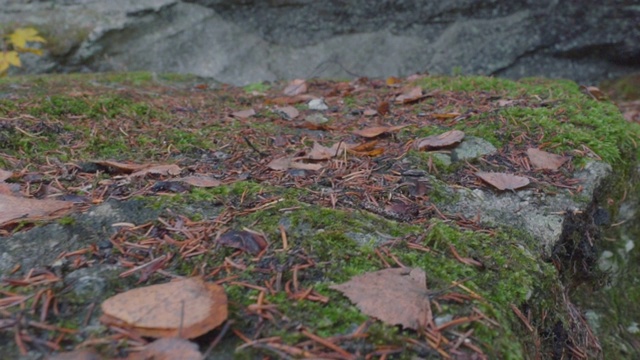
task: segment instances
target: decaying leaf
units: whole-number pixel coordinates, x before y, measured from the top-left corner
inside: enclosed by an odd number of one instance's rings
[[[253,255],[259,254],[268,245],[264,236],[256,232],[244,230],[240,231],[232,230],[225,233],[218,238],[217,242],[222,245],[242,250]]]
[[[401,83],[402,81],[403,80],[396,77],[391,76],[386,79],[386,84],[389,86],[395,86]]]
[[[222,286],[206,282],[200,278],[187,278],[167,283],[136,288],[114,296],[104,301],[101,306],[103,314],[100,319],[104,324],[128,328],[143,336],[156,337],[171,337],[194,338],[206,333],[223,323],[227,317],[227,297]]]
[[[0,193],[0,226],[14,220],[20,219],[23,220],[34,220],[49,216],[62,214],[73,206],[72,202],[45,199],[43,200],[11,196]]]
[[[560,168],[563,164],[570,160],[570,157],[563,156],[547,152],[539,149],[534,148],[530,148],[527,150],[527,154],[531,163],[535,168],[540,169],[556,170]]]
[[[377,108],[377,113],[384,116],[385,115],[389,113],[390,109],[390,107],[389,102],[385,101],[384,101],[380,103]]]
[[[233,112],[231,115],[236,118],[243,119],[245,119],[255,115],[256,113],[254,109],[245,109],[247,110],[242,110]]]
[[[332,289],[342,292],[366,314],[377,318],[389,324],[394,325],[400,324],[406,328],[417,329],[424,326],[427,322],[429,295],[426,285],[426,273],[420,268],[392,268],[363,274],[354,277],[346,283],[331,286]]]
[[[313,148],[305,158],[312,160],[326,160],[342,155],[346,151],[353,147],[353,145],[344,142],[340,142],[333,144],[330,148],[323,146],[316,142],[314,142]]]
[[[600,101],[604,100],[608,97],[597,87],[593,86],[581,86],[582,90],[583,90],[590,96],[595,100]]]
[[[420,86],[416,86],[409,89],[400,95],[395,98],[395,102],[398,104],[407,104],[415,102],[421,100],[427,96],[423,94],[423,90]]]
[[[398,126],[378,126],[365,128],[360,130],[356,130],[352,132],[353,134],[364,137],[371,138],[387,133],[394,132],[409,126],[410,125],[400,125]]]
[[[4,181],[5,180],[10,178],[13,174],[11,171],[7,171],[2,169],[0,169],[0,182]]]
[[[513,190],[521,188],[527,186],[530,182],[528,178],[506,173],[488,172],[477,172],[476,175],[481,179],[491,185],[500,190]]]
[[[135,172],[130,175],[132,177],[142,177],[150,174],[157,175],[176,175],[180,174],[181,170],[180,166],[173,164],[168,165],[158,165],[150,166]]]
[[[457,130],[452,130],[441,134],[437,135],[430,136],[425,138],[419,139],[415,141],[415,148],[421,150],[426,150],[437,149],[447,147],[452,145],[458,143],[463,140],[465,135],[463,131]]]
[[[189,176],[175,179],[173,180],[185,183],[197,187],[202,187],[204,188],[221,186],[222,182],[216,179],[212,178],[208,176],[198,175]]]
[[[126,360],[173,360],[177,359],[184,360],[203,360],[203,355],[199,350],[197,344],[184,339],[173,337],[157,339],[143,348],[143,350],[139,352],[131,354]]]
[[[461,114],[458,112],[453,112],[451,113],[434,113],[433,115],[436,119],[443,120],[455,118],[459,117]]]
[[[306,93],[308,89],[308,85],[304,79],[295,79],[290,82],[289,83],[284,90],[283,93],[288,96],[294,96]]]
[[[126,163],[119,162],[106,160],[96,160],[91,163],[107,168],[108,172],[114,174],[118,174],[122,173],[127,174],[144,169],[145,168],[149,167],[149,165],[142,164]]]
[[[323,165],[316,163],[307,163],[295,161],[295,158],[291,157],[283,157],[281,158],[277,158],[271,161],[267,166],[269,168],[273,170],[285,170],[292,169],[309,170],[316,171],[322,169]]]
[[[292,120],[299,116],[299,112],[295,107],[289,106],[285,106],[283,107],[275,107],[275,112],[279,114],[281,116],[286,120]]]

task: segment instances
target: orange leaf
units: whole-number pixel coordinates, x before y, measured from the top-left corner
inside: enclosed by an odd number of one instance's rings
[[[485,172],[477,172],[476,175],[481,179],[491,185],[500,190],[513,190],[527,186],[530,182],[528,178],[505,173]]]
[[[359,130],[352,131],[353,134],[369,138],[375,137],[385,133],[392,132],[399,130],[410,125],[402,125],[398,126],[381,126],[371,127]]]
[[[209,332],[227,319],[227,297],[222,287],[212,283],[208,283],[200,278],[187,278],[167,283],[136,288],[114,296],[104,301],[101,306],[104,315],[99,319],[105,324],[129,328],[144,336],[155,337],[171,337],[194,338]]]

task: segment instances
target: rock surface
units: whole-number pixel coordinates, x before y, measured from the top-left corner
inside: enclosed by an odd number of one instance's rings
[[[572,3],[553,1],[494,1],[482,3],[464,0],[436,3],[389,2],[385,1],[318,2],[303,0],[265,2],[248,0],[124,0],[102,1],[78,0],[25,2],[6,0],[0,2],[0,24],[35,25],[50,40],[45,58],[29,58],[23,72],[61,72],[131,70],[190,73],[237,85],[295,77],[382,77],[422,72],[450,74],[454,72],[482,74],[517,78],[531,76],[562,77],[585,83],[591,83],[640,70],[640,29],[637,25],[640,8],[627,1],[600,2],[593,0]]]

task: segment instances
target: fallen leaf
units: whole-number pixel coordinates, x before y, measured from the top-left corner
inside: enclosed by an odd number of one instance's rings
[[[308,85],[304,79],[294,79],[286,86],[283,92],[285,95],[290,96],[294,96],[306,93],[308,89]]]
[[[216,240],[219,244],[230,247],[242,250],[251,254],[256,255],[266,248],[268,244],[264,236],[261,234],[255,232],[244,230],[240,231],[232,230],[223,234]]]
[[[281,157],[283,158],[278,158],[271,161],[267,166],[269,168],[273,170],[286,170],[291,169],[312,170],[316,171],[321,169],[324,166],[320,165],[322,164],[297,162],[294,158],[290,157]]]
[[[534,148],[530,148],[527,150],[527,154],[531,163],[535,168],[540,169],[556,170],[560,168],[564,163],[571,159],[569,157],[563,156],[547,152],[539,149]]]
[[[59,214],[65,210],[69,209],[73,206],[72,202],[53,200],[46,199],[42,200],[12,196],[0,194],[0,226],[14,220],[33,220],[48,216]]]
[[[377,108],[377,113],[384,116],[385,115],[389,113],[390,109],[390,107],[389,102],[385,101],[384,101],[380,103]]]
[[[411,88],[402,94],[397,96],[394,101],[398,104],[407,104],[415,102],[422,99],[426,97],[423,93],[422,88],[418,86]]]
[[[458,143],[463,140],[465,135],[463,131],[457,130],[452,130],[441,134],[419,139],[415,141],[415,148],[419,150],[424,150],[437,149],[450,146],[454,144]]]
[[[417,329],[424,326],[427,322],[427,307],[430,293],[426,286],[426,273],[420,268],[392,268],[363,274],[354,277],[346,283],[331,286],[330,288],[340,291],[350,299],[363,313],[377,318],[389,324],[394,325],[400,324],[406,328]]]
[[[379,141],[377,140],[372,140],[353,147],[349,150],[356,152],[360,152],[369,151],[375,148],[375,147]]]
[[[297,96],[287,97],[279,97],[271,99],[266,99],[265,102],[266,105],[291,105],[309,101],[314,99],[315,97],[311,95],[307,94],[302,94]]]
[[[401,83],[402,81],[402,80],[396,77],[391,76],[386,79],[386,84],[389,86],[393,86]]]
[[[256,113],[254,109],[245,109],[247,110],[242,110],[234,112],[231,115],[236,118],[243,119],[245,119],[255,115]]]
[[[198,345],[194,343],[184,339],[174,337],[157,339],[144,347],[142,351],[134,353],[127,357],[127,360],[172,360],[176,359],[185,360],[200,360],[204,358],[202,354],[199,350]]]
[[[128,174],[145,168],[149,167],[149,165],[145,165],[130,163],[124,163],[113,161],[107,161],[98,160],[96,161],[90,161],[93,163],[100,166],[107,168],[109,173],[116,174],[120,173],[124,173]]]
[[[581,86],[582,89],[595,100],[600,101],[604,100],[606,99],[606,95],[597,87],[593,86]]]
[[[196,187],[202,187],[204,188],[221,186],[222,182],[216,179],[214,179],[208,176],[196,175],[192,175],[194,176],[190,176],[174,179],[174,181],[178,181],[183,182]]]
[[[323,146],[316,142],[314,142],[313,148],[305,158],[311,160],[327,160],[341,155],[347,150],[348,150],[354,146],[344,142],[340,142],[333,144],[330,148]]]
[[[156,165],[147,167],[141,170],[135,172],[130,175],[132,177],[140,177],[145,176],[149,174],[160,175],[176,175],[180,174],[181,170],[180,166],[173,164],[168,165]]]
[[[401,125],[399,126],[378,126],[365,128],[360,130],[356,130],[352,132],[353,134],[369,138],[375,137],[385,133],[394,132],[410,125]]]
[[[136,288],[109,298],[103,302],[101,306],[103,314],[99,320],[107,325],[129,328],[143,336],[156,337],[170,337],[195,338],[208,332],[223,323],[227,318],[227,297],[222,286],[206,282],[200,278],[187,278],[167,283]]]
[[[444,120],[454,118],[455,118],[461,115],[461,114],[457,112],[452,112],[454,113],[436,113],[432,115],[437,119],[442,120]]]
[[[373,116],[378,114],[378,111],[374,109],[367,109],[363,111],[363,115],[366,116]]]
[[[527,186],[530,182],[528,178],[505,173],[487,172],[477,172],[476,175],[481,179],[491,185],[500,190],[513,190]]]
[[[13,173],[13,172],[0,169],[0,182],[1,182],[12,177]]]
[[[275,107],[275,112],[279,114],[282,117],[287,120],[292,120],[299,116],[299,112],[295,107],[289,106],[285,106],[283,107]]]

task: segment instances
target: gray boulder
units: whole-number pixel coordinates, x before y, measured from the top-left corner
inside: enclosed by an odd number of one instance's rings
[[[529,1],[480,1],[460,0],[441,2],[370,1],[324,2],[305,0],[272,1],[238,0],[78,0],[25,2],[13,0],[0,0],[0,24],[35,25],[49,40],[45,57],[27,56],[24,72],[60,72],[130,70],[189,73],[239,85],[255,82],[298,77],[334,77],[407,75],[415,72],[484,74],[514,78],[537,76],[569,78],[582,83],[591,83],[640,71],[640,6],[629,1],[600,1],[562,2],[555,0]]]

